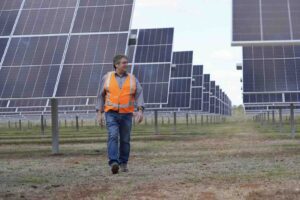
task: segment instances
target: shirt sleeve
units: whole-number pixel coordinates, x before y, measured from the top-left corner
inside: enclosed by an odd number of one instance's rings
[[[135,97],[136,105],[137,107],[141,107],[145,108],[144,102],[143,89],[140,83],[136,77],[136,93]]]
[[[105,74],[102,78],[100,85],[100,86],[97,96],[96,104],[95,108],[98,113],[99,109],[100,111],[104,111],[105,94],[104,86],[106,78],[106,76]]]

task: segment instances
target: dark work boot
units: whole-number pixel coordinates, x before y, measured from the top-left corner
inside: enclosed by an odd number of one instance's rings
[[[121,171],[124,172],[128,172],[129,171],[126,163],[121,163],[123,164],[120,164]]]
[[[111,164],[111,170],[113,174],[117,174],[119,170],[119,164],[115,162]]]

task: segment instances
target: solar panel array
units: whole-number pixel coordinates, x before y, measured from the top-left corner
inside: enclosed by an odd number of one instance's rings
[[[206,113],[210,113],[210,80],[203,75],[203,66],[193,66],[193,52],[173,52],[173,46],[174,28],[168,28],[130,30],[131,20],[134,4],[134,0],[0,0],[0,115],[25,113],[30,114],[50,113],[49,98],[58,98],[60,113],[80,113],[95,112],[96,97],[99,89],[102,76],[109,71],[113,70],[112,61],[114,54],[128,54],[130,61],[130,70],[140,81],[144,91],[145,102],[149,110],[156,109],[179,109]],[[225,94],[223,105],[220,99],[218,113],[221,114],[221,106],[226,114]]]
[[[184,51],[180,52],[174,52],[173,55],[173,63],[172,61],[173,66],[171,70],[171,74],[169,94],[169,99],[168,104],[161,106],[165,109],[179,109],[190,108],[191,104],[192,81],[193,59],[193,52],[191,51]]]
[[[277,42],[280,41],[289,41],[291,42],[300,41],[300,27],[299,23],[300,19],[300,1],[298,0],[233,0],[233,44],[243,44],[257,42],[263,42],[265,43],[269,41]]]

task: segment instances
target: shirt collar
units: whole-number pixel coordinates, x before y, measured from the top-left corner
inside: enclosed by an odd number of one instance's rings
[[[126,72],[122,75],[124,76],[119,76],[119,73],[118,75],[116,71],[115,70],[115,75],[119,77],[124,77],[128,75],[128,73]]]

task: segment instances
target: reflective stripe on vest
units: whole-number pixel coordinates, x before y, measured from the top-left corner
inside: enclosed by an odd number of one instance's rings
[[[136,81],[134,76],[128,73],[128,75],[124,83],[123,84],[122,88],[119,88],[119,86],[115,76],[115,72],[108,72],[107,75],[105,83],[105,87],[104,87],[106,91],[105,104],[104,109],[105,107],[105,112],[112,110],[117,111],[121,113],[129,113],[134,112],[134,97],[136,90]]]

